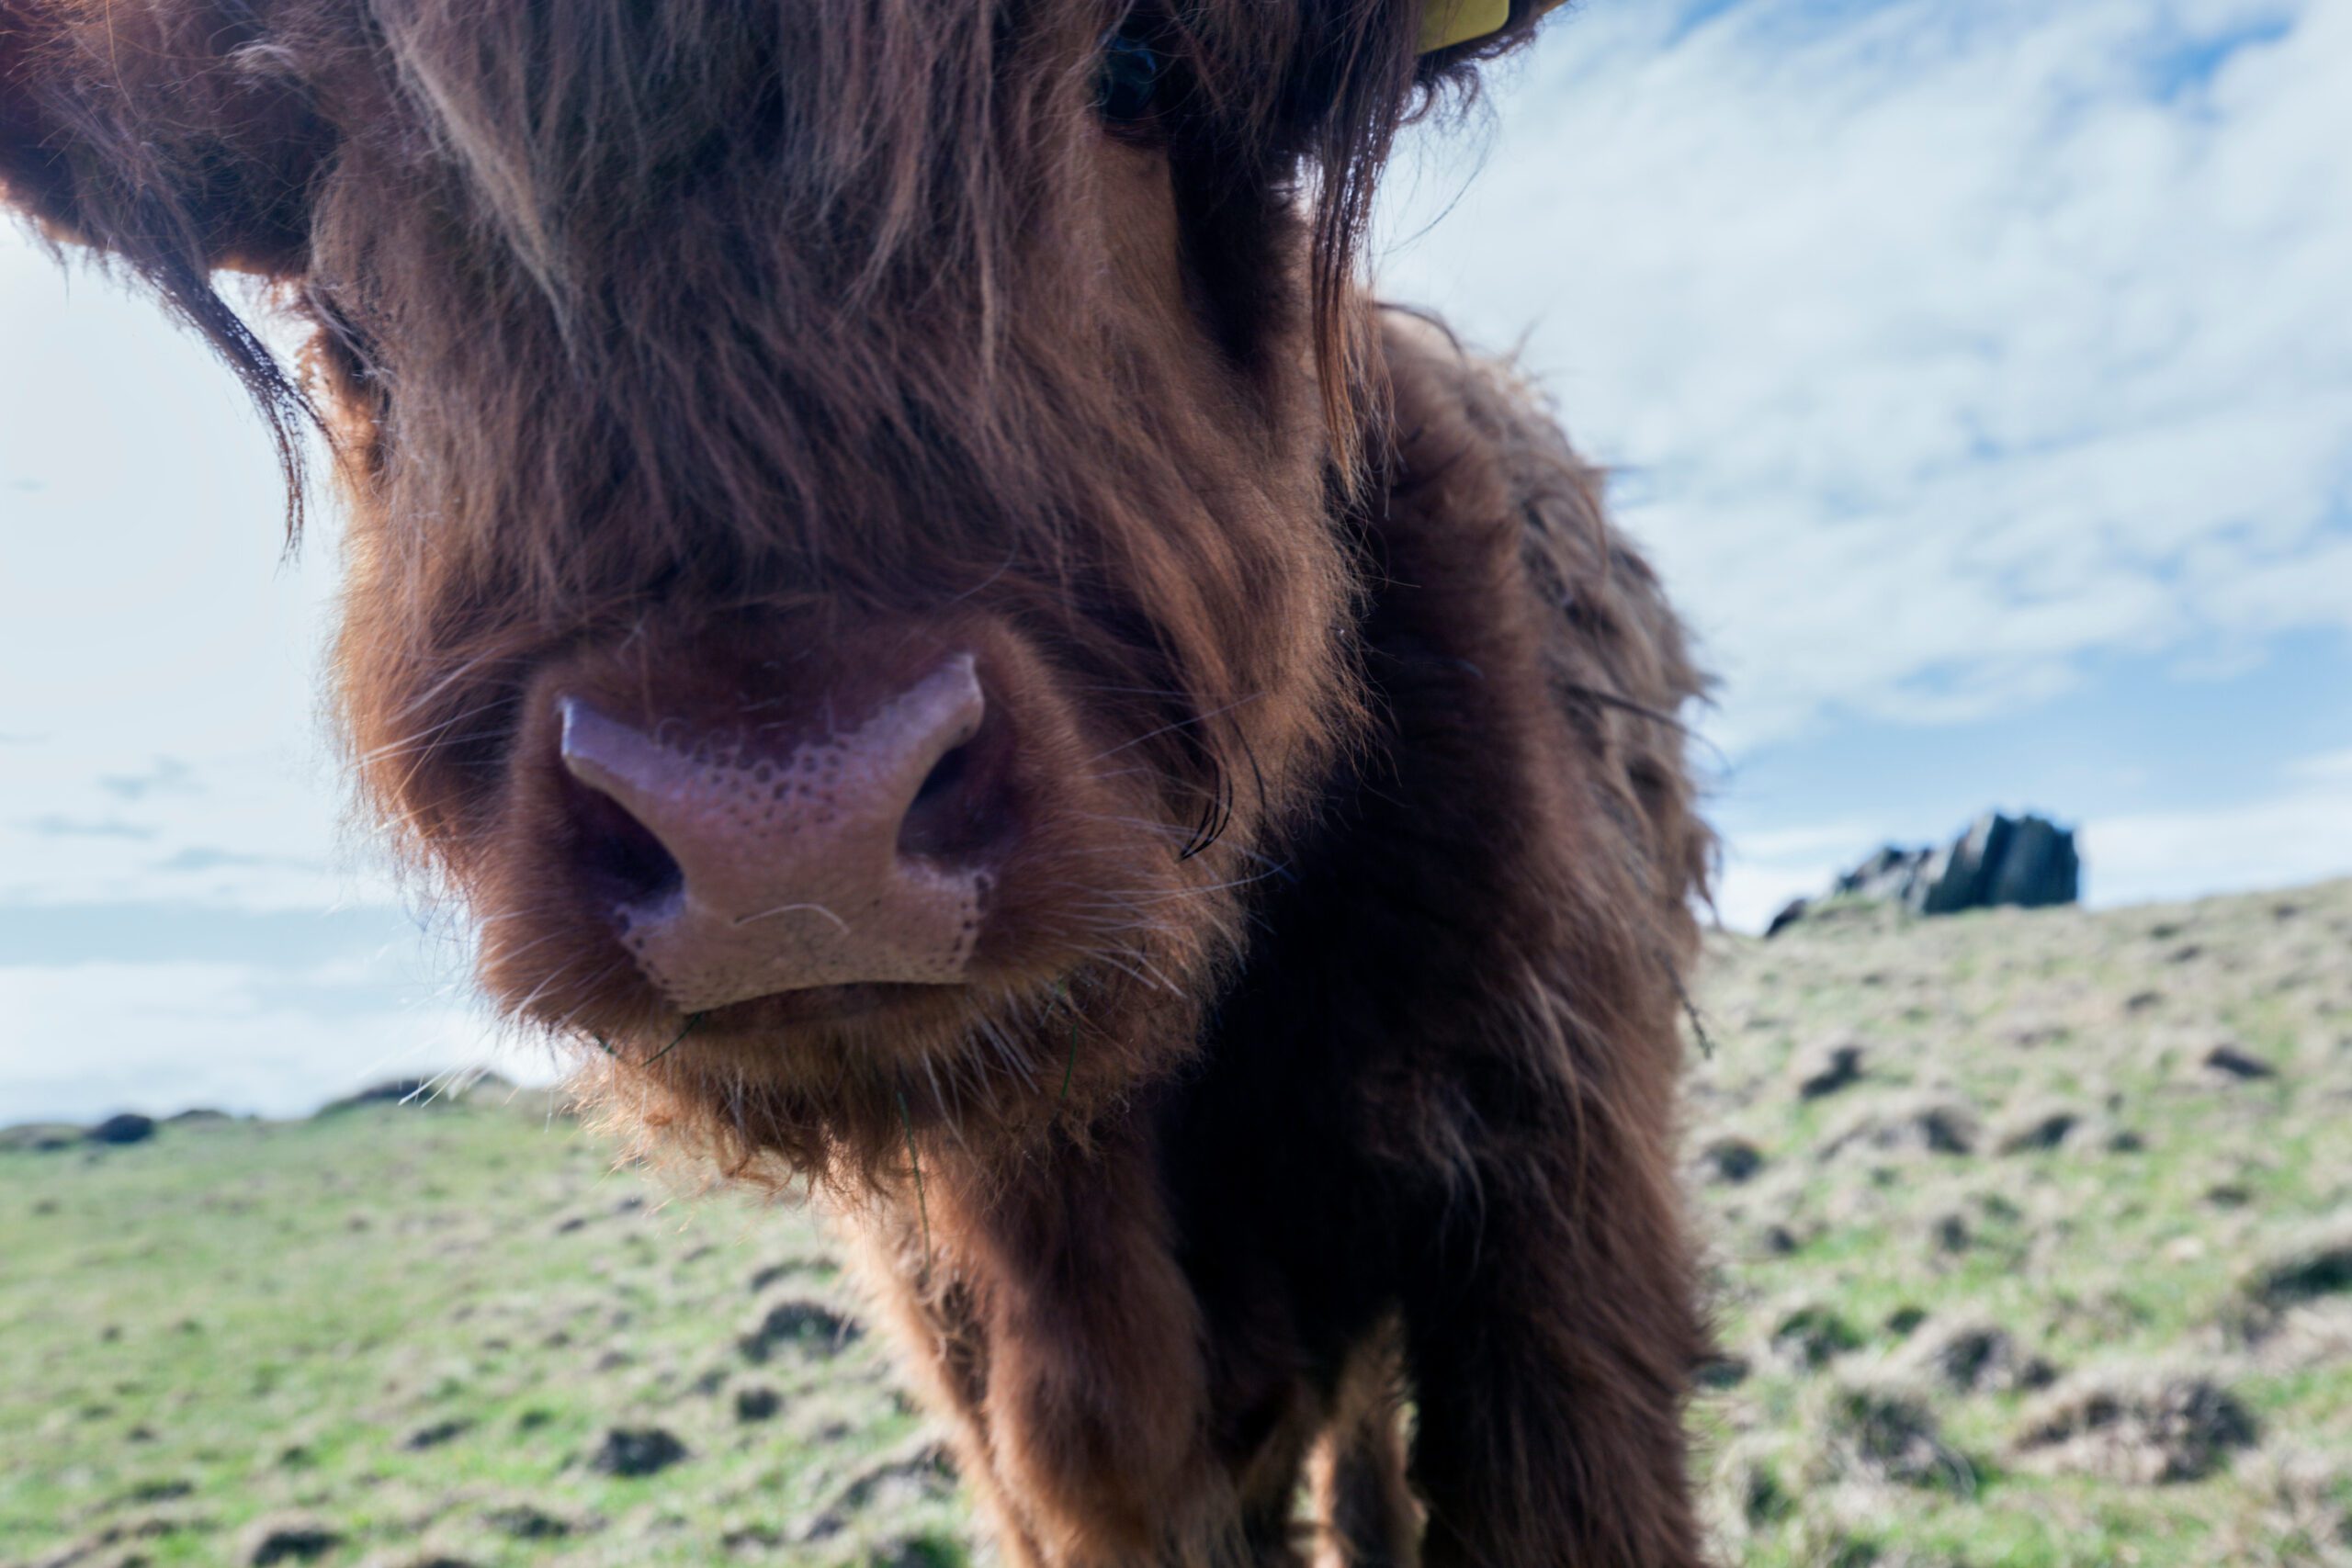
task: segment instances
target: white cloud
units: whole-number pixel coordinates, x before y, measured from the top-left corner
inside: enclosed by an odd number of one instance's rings
[[[2283,886],[2352,874],[2352,751],[2339,751],[2305,760],[2286,771],[2269,792],[2253,799],[2209,808],[2129,814],[2093,819],[2082,832],[2088,895],[2101,906],[2191,897],[2223,889]]]
[[[384,879],[368,872],[363,846],[336,850],[337,775],[312,715],[332,600],[332,536],[311,543],[308,566],[286,563],[281,531],[282,496],[267,440],[232,380],[189,335],[167,330],[156,308],[81,266],[66,275],[18,234],[0,232],[0,905],[148,899],[280,909],[390,899]],[[71,832],[74,824],[114,824],[112,835]]]
[[[548,1081],[553,1060],[542,1047],[507,1044],[468,1004],[422,989],[355,1010],[341,993],[356,976],[327,968],[288,972],[242,964],[182,963],[141,964],[89,963],[46,967],[0,966],[0,1011],[12,1036],[0,1052],[0,1124],[42,1119],[85,1121],[124,1108],[161,1114],[201,1104],[243,1113],[300,1114],[371,1081],[490,1065],[514,1077]]]
[[[1481,170],[1451,213],[1429,220],[1470,175],[1454,141],[1432,141],[1389,226],[1415,239],[1385,265],[1391,294],[1441,300],[1479,339],[1526,345],[1589,451],[1629,472],[1624,515],[1650,543],[1729,682],[1713,735],[1731,750],[1804,733],[1837,714],[1939,723],[2060,693],[2095,651],[2211,657],[2296,626],[2352,626],[2352,7],[2329,0],[2202,3],[1893,0],[1864,14],[1776,0],[1736,6],[1674,42],[1664,8],[1596,0],[1560,21],[1498,101]],[[2269,23],[2287,31],[2232,51],[2211,79],[2164,94],[2167,57]]]

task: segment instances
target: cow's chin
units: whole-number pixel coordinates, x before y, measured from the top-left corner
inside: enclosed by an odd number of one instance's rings
[[[1058,1141],[1083,1140],[1095,1116],[1180,1064],[1199,1034],[1198,998],[1214,976],[1170,972],[1142,979],[1119,970],[1080,964],[1055,979],[977,979],[957,985],[857,985],[814,988],[745,1000],[695,1015],[653,1014],[613,1032],[564,1032],[578,1066],[574,1091],[642,1156],[779,1188],[812,1186],[842,1194],[891,1188],[908,1179],[910,1141],[984,1166],[1027,1158]]]
[[[847,1077],[937,1071],[966,1052],[968,1037],[1052,1007],[1057,987],[1033,998],[975,981],[945,984],[852,983],[789,990],[692,1012],[650,1005],[607,1030],[563,1029],[569,1043],[621,1066],[657,1071],[670,1065],[723,1070],[740,1081],[792,1092],[835,1089]]]

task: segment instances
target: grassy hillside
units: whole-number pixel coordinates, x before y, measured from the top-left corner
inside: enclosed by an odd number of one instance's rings
[[[1694,1419],[1724,1560],[1769,1566],[2352,1563],[2352,883],[2284,894],[2106,913],[2001,913],[1920,924],[1849,913],[1766,942],[1719,942],[1701,997],[1713,1046],[1692,1078],[1690,1190],[1712,1242],[1723,1355]],[[568,1122],[484,1096],[461,1105],[357,1107],[299,1123],[179,1122],[129,1147],[0,1137],[0,1563],[652,1564],[962,1562],[962,1517],[938,1450],[860,1325],[820,1234],[805,1215],[727,1196],[675,1201]]]

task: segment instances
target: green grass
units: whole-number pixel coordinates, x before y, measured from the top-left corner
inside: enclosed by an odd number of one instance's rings
[[[1709,1247],[1719,1337],[1739,1370],[1692,1410],[1702,1483],[1722,1560],[1763,1568],[2064,1568],[2352,1563],[2352,1292],[2331,1288],[2282,1305],[2259,1300],[2261,1269],[2317,1240],[2352,1236],[2352,884],[2173,908],[1971,916],[1927,923],[1859,913],[1770,942],[1717,941],[1700,996],[1715,1054],[1692,1065],[1691,1201]],[[855,1311],[831,1244],[807,1213],[728,1193],[678,1199],[575,1124],[484,1097],[432,1107],[371,1105],[295,1123],[187,1122],[130,1147],[0,1151],[0,1564],[249,1563],[324,1531],[323,1564],[954,1564],[967,1561],[967,1517],[875,1340],[793,1342],[755,1361],[740,1343],[775,1303],[802,1299]],[[2253,1440],[2180,1449],[2196,1480],[2155,1480],[2175,1439],[2126,1420],[2073,1445],[2023,1440],[2059,1413],[2189,1386],[2249,1423]],[[594,1463],[616,1428],[667,1432],[687,1457],[648,1477],[612,1475]],[[1863,1046],[1862,1077],[1814,1100],[1796,1092],[1804,1064],[1841,1041]],[[1933,1352],[1971,1328],[2006,1337],[1979,1385],[1955,1386]],[[1762,1166],[1729,1182],[1694,1152],[1727,1136],[1752,1144]],[[2201,1065],[2224,1040],[2271,1064],[2274,1077],[2233,1079]],[[2057,1146],[2003,1153],[2004,1138],[2062,1111],[2076,1119]],[[773,1394],[772,1416],[739,1416],[744,1393]]]
[[[105,1151],[1,1155],[0,1284],[0,1561],[42,1562],[116,1531],[155,1564],[245,1562],[273,1524],[311,1518],[345,1538],[331,1560],[704,1563],[726,1556],[729,1534],[806,1529],[862,1475],[924,1438],[871,1342],[752,1364],[736,1347],[768,1300],[840,1293],[829,1247],[805,1215],[723,1196],[673,1203],[574,1125],[484,1106],[367,1108],[304,1122],[172,1125],[148,1144]],[[792,1548],[790,1561],[859,1563],[931,1534],[953,1541],[961,1513],[943,1494]],[[691,1458],[645,1479],[600,1474],[588,1462],[615,1427],[669,1430]],[[776,1391],[782,1409],[765,1422],[738,1420],[734,1394],[752,1385]]]

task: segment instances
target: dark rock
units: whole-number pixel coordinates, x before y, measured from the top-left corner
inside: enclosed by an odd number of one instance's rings
[[[1752,1144],[1735,1138],[1724,1138],[1712,1143],[1702,1151],[1702,1159],[1718,1179],[1736,1185],[1745,1183],[1759,1172],[1765,1163],[1764,1156]]]
[[[1887,1332],[1899,1338],[1905,1337],[1914,1333],[1928,1320],[1929,1314],[1926,1310],[1914,1304],[1894,1309],[1883,1322]]]
[[[1834,881],[1832,896],[1845,896],[1863,900],[1912,904],[1919,879],[1937,852],[1928,848],[1904,849],[1890,844]]]
[[[2014,817],[1989,811],[1942,849],[1887,846],[1840,876],[1823,898],[1796,900],[1778,912],[1767,931],[1769,936],[1836,909],[1860,905],[1892,905],[1928,917],[1997,907],[2041,908],[2077,903],[2080,896],[2080,861],[2074,833],[2038,815]]]
[[[317,1523],[284,1523],[265,1528],[258,1535],[247,1561],[255,1568],[266,1568],[277,1562],[312,1562],[340,1546],[344,1539],[340,1533]]]
[[[768,1309],[752,1330],[738,1341],[741,1354],[755,1365],[766,1362],[781,1349],[789,1347],[819,1357],[830,1357],[862,1337],[863,1329],[856,1322],[821,1303],[804,1298],[782,1302]]]
[[[1717,1355],[1710,1357],[1699,1364],[1692,1374],[1694,1383],[1701,1388],[1714,1391],[1723,1391],[1736,1387],[1747,1380],[1751,1371],[1750,1364],[1743,1357]]]
[[[419,1451],[441,1446],[462,1435],[472,1427],[473,1422],[466,1419],[449,1419],[413,1431],[404,1440],[402,1446],[409,1450]]]
[[[1819,1099],[1851,1087],[1863,1077],[1864,1051],[1859,1044],[1844,1043],[1828,1047],[1800,1066],[1798,1089],[1800,1097],[1806,1100]]]
[[[575,1533],[573,1522],[526,1504],[519,1504],[488,1510],[482,1516],[484,1523],[492,1530],[514,1540],[545,1540],[563,1539]]]
[[[2268,1078],[2276,1076],[2276,1069],[2267,1062],[2253,1055],[2233,1043],[2224,1043],[2214,1047],[2203,1060],[2206,1066],[2227,1077],[2243,1081]]]
[[[2266,1305],[2280,1308],[2334,1294],[2352,1293],[2352,1230],[2341,1235],[2296,1246],[2262,1262],[2247,1280],[2248,1292]]]
[[[124,1112],[108,1117],[87,1129],[84,1136],[92,1143],[119,1145],[141,1143],[153,1136],[156,1125],[153,1119],[137,1113]]]
[[[1807,1306],[1789,1314],[1774,1329],[1770,1342],[1776,1352],[1808,1368],[1819,1369],[1838,1356],[1860,1349],[1864,1340],[1847,1320],[1827,1307]]]
[[[735,1398],[735,1409],[738,1419],[744,1422],[766,1421],[776,1416],[782,1408],[782,1395],[775,1390],[763,1385],[738,1389]]]
[[[2051,1375],[2046,1363],[2023,1352],[2011,1334],[1994,1325],[1972,1325],[1948,1330],[1925,1348],[1926,1359],[1939,1380],[1959,1393],[2006,1391],[2049,1382]]]
[[[2009,1155],[2057,1149],[2080,1124],[2081,1118],[2071,1111],[2052,1110],[2034,1114],[2003,1136],[1999,1145],[2000,1153]]]
[[[1794,1512],[1795,1505],[1771,1467],[1758,1464],[1748,1468],[1741,1487],[1742,1515],[1751,1526],[1762,1526],[1781,1521]]]
[[[1930,868],[1915,907],[1923,914],[1933,915],[1995,907],[2042,908],[2079,902],[2081,868],[2074,834],[2036,815],[2015,818],[1990,812],[1977,820]]]
[[[1831,1417],[1866,1470],[1883,1480],[1908,1486],[1963,1490],[1973,1483],[1973,1467],[1942,1441],[1935,1416],[1924,1402],[1891,1389],[1849,1388],[1841,1393]]]
[[[590,1468],[599,1472],[627,1479],[652,1475],[690,1457],[687,1450],[676,1437],[659,1427],[609,1429],[603,1445],[590,1461]]]
[[[1846,1156],[1850,1151],[1875,1150],[1889,1153],[1926,1152],[1945,1156],[1964,1156],[1973,1152],[1977,1137],[1977,1122],[1972,1109],[1958,1101],[1915,1096],[1891,1107],[1877,1108],[1858,1116],[1820,1144],[1816,1156],[1825,1163]]]
[[[1939,1154],[1963,1156],[1973,1152],[1975,1137],[1973,1116],[1963,1107],[1950,1105],[1930,1105],[1920,1110],[1911,1122],[1927,1148]]]
[[[965,1552],[954,1543],[927,1535],[887,1540],[873,1546],[866,1559],[866,1568],[956,1568],[967,1561]]]

